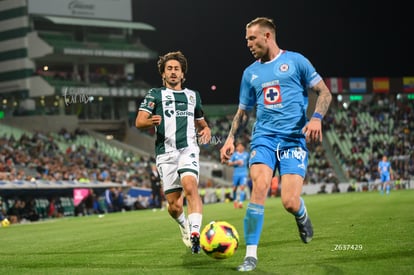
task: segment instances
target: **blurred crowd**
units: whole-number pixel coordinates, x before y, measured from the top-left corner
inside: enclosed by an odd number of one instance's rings
[[[341,141],[345,141],[345,135],[351,136],[351,155],[346,157],[336,145],[333,146],[333,150],[338,160],[345,169],[347,178],[359,182],[372,182],[379,178],[378,169],[378,163],[381,159],[383,155],[386,155],[391,163],[395,180],[407,180],[414,176],[414,152],[413,148],[414,140],[414,102],[407,100],[400,100],[393,95],[379,94],[373,97],[371,101],[367,102],[353,102],[349,105],[337,104],[336,107],[331,109],[325,119],[326,130],[335,131]],[[341,120],[335,120],[335,114],[339,112],[344,113]],[[363,119],[362,113],[369,113],[370,123]],[[368,156],[367,160],[361,157],[362,154]]]
[[[0,181],[33,181],[42,180],[51,182],[64,181],[74,181],[80,183],[98,182],[107,183],[119,183],[122,187],[129,186],[150,188],[148,165],[153,159],[140,156],[133,158],[117,161],[102,152],[97,142],[93,148],[88,149],[81,145],[75,145],[73,141],[78,137],[87,133],[78,129],[71,133],[63,128],[59,133],[58,138],[66,141],[68,145],[64,151],[59,147],[53,135],[37,132],[30,136],[24,134],[17,140],[13,135],[0,137]],[[48,203],[45,207],[45,214],[36,212],[34,199],[27,196],[4,199],[0,199],[0,211],[2,215],[10,217],[12,223],[20,222],[25,220],[32,221],[44,217],[50,217],[57,218],[63,215],[60,199],[50,196],[46,198]],[[87,200],[80,205],[88,209],[75,209],[76,214],[91,213],[91,207],[85,207],[94,204],[92,200],[90,205]],[[112,209],[109,205],[106,205],[110,211],[121,211],[122,207],[131,209],[134,205],[118,206]],[[104,212],[103,208],[96,210],[96,203],[93,208],[95,212]],[[88,199],[93,200],[93,196]]]
[[[113,182],[132,186],[149,187],[149,176],[147,167],[151,159],[143,157],[139,157],[136,161],[121,160],[117,161],[106,154],[102,153],[97,142],[94,148],[88,149],[84,146],[80,145],[76,145],[72,142],[78,136],[87,134],[79,129],[70,133],[63,128],[59,133],[67,142],[67,148],[64,152],[59,148],[52,135],[37,132],[31,137],[24,134],[17,140],[13,136],[5,137],[7,136],[0,137],[0,180],[36,180],[59,181],[65,180],[83,182],[97,181],[100,182]]]

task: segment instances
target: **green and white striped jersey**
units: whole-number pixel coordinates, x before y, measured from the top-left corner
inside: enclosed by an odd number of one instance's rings
[[[146,111],[153,115],[161,115],[162,119],[161,124],[156,127],[156,135],[155,154],[157,155],[183,148],[193,146],[198,146],[196,133],[195,120],[204,119],[203,114],[201,100],[199,93],[195,91],[185,88],[179,92],[165,87],[153,88],[149,90],[141,104],[139,110]]]

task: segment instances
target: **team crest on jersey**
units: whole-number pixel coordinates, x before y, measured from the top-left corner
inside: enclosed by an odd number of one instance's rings
[[[270,86],[263,88],[264,102],[265,105],[277,104],[282,102],[282,99],[280,91],[280,86],[278,85],[272,85],[274,86]]]
[[[281,64],[279,68],[279,69],[281,72],[285,72],[289,70],[289,65],[287,64]]]
[[[194,96],[190,95],[189,100],[190,102],[194,104],[195,100]]]

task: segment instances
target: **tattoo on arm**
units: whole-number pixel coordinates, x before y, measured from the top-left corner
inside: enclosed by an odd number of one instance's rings
[[[323,115],[324,116],[327,112],[332,99],[332,96],[329,90],[324,83],[323,85],[318,85],[314,87],[314,91],[318,94],[318,96],[315,108],[315,112],[317,112]]]
[[[248,115],[246,111],[238,109],[233,119],[229,135],[228,137],[235,139],[247,125],[248,121]]]

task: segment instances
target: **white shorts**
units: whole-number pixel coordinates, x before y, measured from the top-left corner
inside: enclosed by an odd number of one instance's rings
[[[199,167],[199,153],[200,151],[198,147],[188,147],[163,154],[156,156],[156,162],[158,171],[162,180],[163,186],[164,194],[175,192],[179,192],[183,190],[180,179],[184,176],[190,175],[195,177],[198,183]]]

